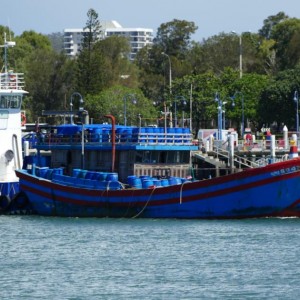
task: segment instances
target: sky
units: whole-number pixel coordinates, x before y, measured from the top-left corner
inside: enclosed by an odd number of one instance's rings
[[[300,0],[148,0],[32,0],[0,0],[0,25],[9,26],[16,35],[21,35],[24,31],[33,30],[38,33],[46,34],[61,32],[65,29],[76,28],[82,28],[86,25],[88,9],[93,8],[98,14],[98,19],[105,21],[115,20],[125,28],[148,28],[154,30],[154,35],[161,24],[177,19],[193,22],[198,28],[192,39],[199,42],[207,38],[222,32],[229,33],[234,31],[238,34],[248,31],[255,33],[262,27],[265,19],[282,11],[290,17],[300,18]]]

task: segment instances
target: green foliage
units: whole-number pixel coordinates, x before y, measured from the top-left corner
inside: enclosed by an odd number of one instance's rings
[[[274,26],[283,21],[289,18],[284,12],[279,12],[278,14],[270,16],[266,19],[265,19],[263,23],[264,23],[263,27],[259,30],[259,35],[260,35],[266,39],[270,39],[271,38],[271,34]]]
[[[278,129],[284,124],[290,129],[295,129],[295,124],[296,106],[293,100],[294,96],[294,91],[300,91],[300,67],[298,66],[297,68],[281,72],[277,76],[270,80],[268,84],[262,91],[261,96],[258,107],[258,114],[260,118],[261,123],[271,124],[275,121],[277,125]]]
[[[257,108],[261,91],[264,89],[268,82],[267,76],[255,74],[246,74],[240,80],[239,72],[227,67],[222,74],[218,76],[211,72],[199,75],[190,75],[178,80],[174,83],[174,89],[175,95],[182,95],[187,99],[192,99],[192,109],[193,127],[196,131],[201,128],[212,128],[217,126],[217,104],[215,100],[216,93],[218,93],[219,97],[223,102],[227,102],[225,106],[226,114],[226,118],[231,121],[231,126],[238,128],[240,127],[242,112],[242,95],[244,99],[244,114],[253,127],[257,126],[256,120],[259,119]],[[189,113],[189,104],[186,111]],[[189,92],[192,90],[192,98]],[[235,106],[233,106],[233,101]]]
[[[156,38],[155,43],[159,45],[164,52],[170,55],[180,58],[185,58],[186,54],[191,42],[191,35],[198,29],[194,22],[190,22],[183,20],[174,19],[170,22],[165,23],[161,24],[157,31],[157,35]]]
[[[51,45],[54,51],[57,51],[55,52],[59,53],[63,51],[64,51],[64,36],[62,32],[57,32],[49,34],[47,36],[51,43]]]
[[[88,49],[83,49],[78,57],[77,62],[78,69],[77,78],[77,83],[78,89],[82,95],[97,94],[115,84],[121,83],[122,79],[122,75],[130,79],[126,81],[129,86],[136,87],[137,85],[137,71],[134,65],[131,64],[128,60],[129,51],[130,51],[127,39],[120,37],[109,37],[109,38],[96,42],[90,52]]]
[[[291,18],[279,23],[273,28],[271,36],[276,42],[275,47],[277,57],[276,57],[279,70],[284,70],[292,68],[299,62],[300,55],[299,51],[300,47],[298,43],[300,38],[300,19]]]
[[[87,14],[88,19],[86,23],[84,30],[84,35],[83,39],[82,48],[78,58],[78,70],[77,75],[78,87],[79,91],[83,94],[96,93],[104,87],[102,86],[98,86],[102,79],[104,74],[98,74],[98,70],[99,70],[101,66],[105,68],[106,66],[105,61],[102,55],[93,50],[96,44],[96,42],[100,40],[101,34],[101,29],[100,22],[98,19],[98,15],[94,9],[90,9]]]
[[[127,125],[138,125],[139,121],[139,114],[143,121],[143,125],[146,123],[150,124],[154,119],[154,123],[156,122],[157,114],[154,107],[152,102],[145,98],[142,92],[138,89],[134,89],[128,88],[121,86],[113,86],[96,95],[88,95],[85,99],[85,107],[89,112],[90,118],[92,118],[95,123],[100,122],[108,122],[104,115],[111,114],[115,116],[117,124],[124,124],[124,107],[126,101],[126,107]]]
[[[27,57],[25,64],[26,70],[25,76],[26,88],[30,93],[31,101],[26,100],[24,108],[28,111],[29,121],[33,122],[37,117],[41,115],[42,110],[58,110],[65,109],[68,95],[74,88],[74,77],[73,79],[74,63],[71,61],[67,60],[66,56],[62,54],[58,54],[53,51],[44,51],[43,49],[39,49]]]
[[[83,44],[83,49],[87,49],[90,51],[92,47],[96,42],[100,40],[101,32],[102,34],[100,22],[98,19],[98,15],[97,12],[93,9],[89,9],[88,13],[87,14],[88,19],[84,28],[85,34],[84,33]]]

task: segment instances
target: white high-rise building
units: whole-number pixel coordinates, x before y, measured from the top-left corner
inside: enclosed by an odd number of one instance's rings
[[[127,37],[130,43],[131,49],[129,60],[133,60],[135,57],[137,52],[142,48],[147,45],[152,45],[153,41],[153,29],[139,28],[123,28],[118,22],[114,21],[108,22],[100,22],[101,25],[102,35],[100,38],[104,39],[105,38],[113,35]],[[81,45],[83,40],[84,30],[82,29],[64,29],[64,48],[68,56],[72,57],[76,56],[76,55],[81,48]]]

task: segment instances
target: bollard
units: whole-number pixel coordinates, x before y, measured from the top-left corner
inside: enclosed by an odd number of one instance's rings
[[[290,148],[289,158],[292,159],[296,157],[298,157],[298,150],[297,146],[292,145]]]

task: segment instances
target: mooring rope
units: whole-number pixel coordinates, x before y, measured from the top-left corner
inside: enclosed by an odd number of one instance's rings
[[[155,189],[156,191],[156,187],[154,185],[154,188],[152,190],[151,194],[150,194],[148,199],[142,210],[137,214],[131,218],[136,218],[140,216],[138,215],[141,215],[146,208],[154,192]]]
[[[182,196],[183,186],[187,183],[191,183],[189,181],[185,181],[187,182],[183,182],[181,185],[180,190],[180,204],[182,204]]]

